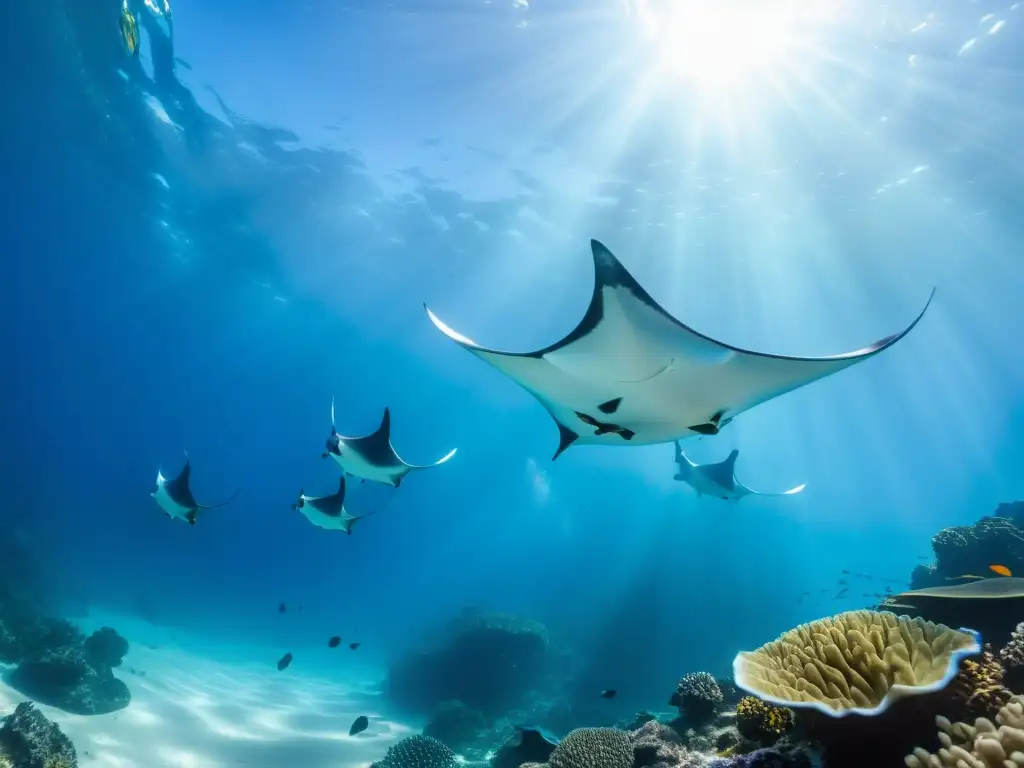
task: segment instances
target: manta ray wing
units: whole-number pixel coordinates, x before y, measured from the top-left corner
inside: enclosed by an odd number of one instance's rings
[[[342,437],[345,445],[359,454],[365,461],[373,466],[381,468],[403,466],[404,462],[400,459],[391,444],[390,437],[391,421],[390,410],[386,407],[379,427],[371,434],[360,437]]]
[[[714,340],[682,324],[656,303],[604,245],[592,240],[595,277],[590,303],[580,323],[563,339],[543,349],[521,354],[485,348],[450,328],[427,307],[429,319],[445,335],[517,382],[540,402],[559,425],[561,440],[556,456],[575,442],[614,445],[646,445],[705,434],[714,434],[736,415],[768,400],[835,373],[875,355],[903,338],[923,317],[932,299],[906,329],[856,352],[817,358],[780,356],[746,350]]]
[[[193,496],[189,486],[190,480],[190,463],[187,452],[185,454],[185,464],[177,477],[170,481],[166,481],[166,489],[168,495],[173,502],[182,508],[192,510],[199,508],[198,504]]]
[[[344,515],[348,514],[344,509],[344,503],[346,492],[346,481],[344,475],[341,476],[339,490],[334,494],[328,496],[318,497],[307,497],[305,503],[309,505],[326,516],[334,518],[340,518]]]
[[[739,451],[734,449],[724,461],[712,464],[701,465],[697,468],[715,484],[724,489],[730,492],[742,486],[735,481],[735,464]]]
[[[778,497],[798,494],[806,488],[806,483],[802,484],[783,492],[762,492],[754,490],[738,482],[737,481],[734,492],[741,495],[752,495],[768,497]]]

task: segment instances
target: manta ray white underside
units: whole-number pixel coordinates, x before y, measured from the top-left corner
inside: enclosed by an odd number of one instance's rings
[[[739,450],[733,450],[723,462],[704,464],[697,464],[686,457],[677,441],[675,445],[675,461],[678,469],[673,479],[686,483],[697,492],[698,496],[706,495],[726,501],[736,501],[748,495],[767,496],[788,496],[797,494],[805,490],[806,484],[801,484],[783,492],[764,492],[756,491],[739,482],[735,475],[735,465]]]
[[[436,462],[426,465],[416,465],[406,462],[397,454],[390,440],[391,417],[389,408],[385,408],[381,424],[375,432],[361,437],[347,437],[339,434],[335,426],[335,408],[332,400],[331,412],[332,428],[323,457],[332,457],[346,474],[363,479],[398,487],[404,477],[412,471],[432,468],[442,465],[454,457],[458,449],[453,449]]]
[[[150,494],[161,509],[172,519],[180,519],[194,526],[199,512],[224,506],[230,503],[240,494],[237,490],[229,499],[217,504],[209,505],[201,504],[196,501],[190,489],[190,476],[191,468],[187,452],[184,453],[185,463],[178,476],[171,480],[166,479],[159,470],[157,476],[155,485]]]
[[[543,349],[522,353],[506,352],[485,348],[447,326],[429,308],[425,308],[434,325],[449,338],[504,373],[530,392],[548,411],[560,429],[560,441],[554,459],[573,444],[632,445],[656,444],[699,435],[713,435],[739,414],[759,404],[868,359],[901,339],[920,321],[932,299],[908,327],[861,350],[835,356],[815,358],[782,356],[741,349],[707,337],[678,321],[654,301],[604,245],[592,239],[595,280],[591,302],[582,320],[565,338]]]
[[[368,515],[358,516],[351,515],[345,508],[346,482],[344,476],[341,477],[339,490],[334,494],[318,497],[309,496],[301,492],[296,503],[292,505],[293,510],[298,510],[314,525],[323,529],[340,531],[350,534],[355,523]]]

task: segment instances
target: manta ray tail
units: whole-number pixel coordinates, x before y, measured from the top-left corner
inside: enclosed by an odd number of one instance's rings
[[[205,510],[217,508],[225,506],[234,501],[241,493],[241,489],[234,491],[234,494],[224,501],[219,503],[210,505],[200,504],[198,508]]]

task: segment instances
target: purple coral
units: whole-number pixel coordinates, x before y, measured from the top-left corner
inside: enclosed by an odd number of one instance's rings
[[[717,759],[711,762],[709,768],[811,768],[812,763],[808,755],[802,751],[783,752],[773,748],[757,749],[747,754],[741,755],[726,759]]]

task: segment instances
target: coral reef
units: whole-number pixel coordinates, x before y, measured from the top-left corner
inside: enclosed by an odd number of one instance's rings
[[[685,747],[678,733],[670,727],[652,720],[632,733],[631,738],[633,749],[633,768],[686,768],[700,764],[699,758]]]
[[[952,697],[949,713],[957,717],[971,718],[992,716],[1008,702],[1013,693],[1003,685],[1004,668],[988,648],[980,657],[963,661],[958,674],[948,688]]]
[[[677,707],[692,725],[697,725],[707,722],[714,717],[724,699],[723,694],[715,678],[707,672],[693,672],[683,676],[677,685],[677,689],[670,700],[670,704]]]
[[[901,611],[909,607],[916,616],[952,627],[970,627],[996,647],[1000,647],[1009,640],[1019,618],[1024,616],[1024,578],[1014,577],[999,577],[972,581],[952,586],[936,587],[909,591],[890,596],[889,600],[902,606]],[[889,608],[883,604],[882,609]]]
[[[441,742],[457,752],[461,752],[474,743],[488,727],[488,721],[482,714],[468,707],[462,701],[455,700],[441,703],[423,730],[423,734]]]
[[[556,747],[548,761],[549,768],[633,768],[633,748],[629,733],[613,728],[581,728],[570,732]]]
[[[369,768],[457,768],[458,762],[455,753],[441,742],[424,735],[416,735],[402,740],[388,749],[387,753],[383,760],[373,763]]]
[[[90,661],[95,664],[108,666],[112,668],[120,665],[129,648],[128,642],[112,628],[104,626],[97,630],[84,641],[84,650]]]
[[[542,625],[498,614],[467,614],[453,625],[436,649],[403,657],[391,666],[386,684],[387,694],[392,704],[409,712],[427,714],[445,701],[458,700],[490,719],[500,717],[518,707],[530,703],[530,692],[547,683],[548,637]]]
[[[936,717],[936,723],[940,729],[939,738],[942,746],[935,755],[922,748],[915,748],[913,752],[905,757],[905,765],[911,768],[1024,768],[1024,696],[1014,696],[1000,710],[996,717],[998,728],[987,718],[978,718],[973,725],[962,723],[952,723],[944,717]]]
[[[521,726],[517,726],[514,733],[496,752],[490,762],[490,768],[519,768],[523,763],[543,764],[549,759],[558,742],[539,729]]]
[[[0,766],[4,758],[15,768],[77,768],[77,753],[72,743],[56,724],[50,721],[31,704],[26,702],[18,705],[13,714],[4,718],[0,730]]]
[[[127,686],[114,676],[109,666],[95,663],[88,659],[82,645],[64,645],[31,654],[22,661],[10,677],[10,684],[24,694],[44,703],[74,714],[90,715],[110,713],[128,706],[131,697]]]
[[[935,555],[935,563],[932,567],[919,566],[911,576],[911,589],[918,589],[948,584],[947,579],[954,579],[965,574],[988,575],[988,565],[995,563],[1006,565],[1014,572],[1024,572],[1024,533],[1019,526],[1023,522],[1020,515],[1011,514],[1017,509],[1001,504],[996,514],[1011,512],[1008,516],[983,517],[973,525],[948,527],[938,532],[932,539],[932,548]]]
[[[783,735],[793,729],[794,717],[792,709],[779,707],[752,696],[746,696],[737,704],[737,729],[744,738],[765,746],[771,746]]]
[[[799,626],[753,652],[740,652],[734,662],[735,684],[767,701],[789,707],[810,707],[833,717],[854,711],[864,715],[883,711],[898,698],[942,689],[955,675],[961,658],[979,653],[981,648],[975,635],[923,620],[864,610],[848,612]]]
[[[1006,668],[1012,668],[1024,666],[1024,622],[1018,623],[1011,635],[1009,642],[1000,650],[999,654],[1000,660]]]

